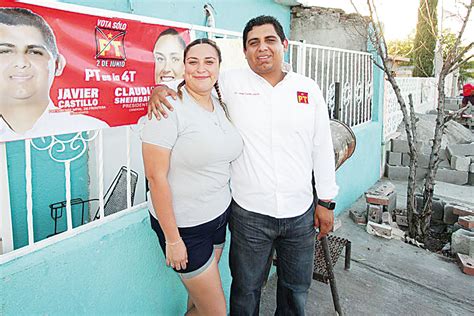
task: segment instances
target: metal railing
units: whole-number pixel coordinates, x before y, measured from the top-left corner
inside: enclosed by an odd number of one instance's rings
[[[334,48],[326,47],[299,42],[290,41],[289,52],[289,61],[293,68],[297,72],[315,80],[320,87],[327,102],[331,118],[339,119],[351,127],[359,125],[366,122],[371,121],[372,115],[373,77],[373,67],[370,53]]]

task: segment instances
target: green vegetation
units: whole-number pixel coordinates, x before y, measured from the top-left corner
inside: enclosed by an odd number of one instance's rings
[[[414,41],[414,46],[416,49],[413,56],[414,67],[413,74],[414,77],[430,77],[433,75],[434,63],[434,52],[436,44],[437,34],[437,8],[438,0],[420,0],[420,3],[418,13],[418,19],[416,33]]]

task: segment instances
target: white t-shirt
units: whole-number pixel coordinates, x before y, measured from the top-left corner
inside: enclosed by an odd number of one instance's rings
[[[320,199],[332,199],[337,195],[338,189],[336,182],[334,153],[330,129],[328,109],[320,89],[313,80],[293,72],[288,72],[282,81],[274,87],[250,69],[227,71],[220,76],[219,82],[224,99],[228,107],[231,119],[242,137],[244,144],[242,155],[231,164],[231,188],[233,197],[239,205],[250,211],[278,218],[288,218],[303,214],[309,207],[313,200],[311,181],[313,169],[316,182],[315,188]]]
[[[0,118],[0,142],[11,141],[15,140],[32,138],[70,133],[89,130],[101,129],[109,126],[106,122],[90,116],[78,114],[73,114],[69,112],[59,112],[51,113],[50,110],[58,109],[51,101],[48,106],[41,116],[40,116],[31,129],[23,133],[17,133],[11,130],[4,120]]]
[[[206,111],[191,98],[183,87],[183,101],[169,99],[174,108],[167,118],[158,121],[154,116],[152,120],[144,120],[141,132],[141,138],[143,142],[170,149],[171,151],[168,179],[172,195],[172,205],[178,227],[187,227],[196,226],[215,219],[225,211],[230,204],[231,198],[229,183],[230,173],[230,163],[240,155],[242,150],[242,139],[234,126],[229,122],[217,99],[213,97],[214,108],[213,112]],[[151,214],[156,218],[155,210],[149,195],[148,206]]]

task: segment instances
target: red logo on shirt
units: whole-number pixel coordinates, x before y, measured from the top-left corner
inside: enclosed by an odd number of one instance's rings
[[[298,103],[302,103],[307,104],[309,103],[308,94],[309,93],[305,92],[297,91],[297,97]]]

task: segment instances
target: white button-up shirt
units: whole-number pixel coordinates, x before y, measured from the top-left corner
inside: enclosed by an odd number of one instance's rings
[[[320,89],[313,80],[289,71],[282,81],[274,87],[250,69],[228,71],[221,75],[219,83],[232,120],[242,136],[244,143],[243,154],[231,164],[231,188],[233,197],[240,206],[250,211],[278,218],[288,218],[303,214],[310,206],[313,200],[311,181],[313,170],[316,181],[315,188],[320,199],[332,199],[337,195],[338,189],[335,178],[335,167],[333,146],[331,138],[328,110]]]

